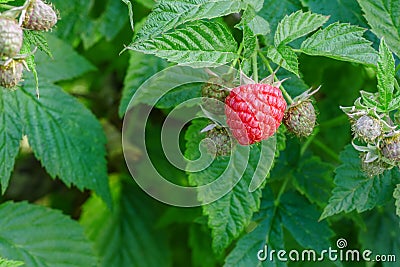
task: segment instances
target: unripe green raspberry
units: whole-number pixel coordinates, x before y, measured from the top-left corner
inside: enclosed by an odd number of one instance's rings
[[[314,106],[310,100],[305,100],[290,106],[285,112],[284,116],[283,121],[288,130],[294,134],[299,137],[307,137],[312,133],[316,123],[316,114]]]
[[[374,142],[382,133],[382,126],[379,120],[367,115],[363,115],[354,122],[352,126],[352,129],[356,136],[366,142]]]
[[[361,168],[364,173],[369,177],[373,177],[381,174],[386,170],[390,168],[390,165],[380,160],[376,160],[371,162],[365,162],[366,158],[366,153],[365,153],[361,155]]]
[[[229,94],[229,90],[222,86],[223,80],[218,77],[211,77],[202,87],[201,94],[202,92],[202,105],[204,109],[212,113],[217,114],[224,114],[224,103],[226,98]]]
[[[397,163],[399,163],[400,161],[400,132],[398,132],[392,136],[384,138],[381,143],[380,146],[381,152],[384,157],[390,161]]]
[[[226,129],[218,126],[208,131],[207,132],[207,137],[210,141],[207,141],[207,147],[208,151],[212,153],[215,152],[216,156],[225,156],[230,155],[232,148],[232,141],[230,136]]]
[[[22,78],[23,70],[24,66],[22,62],[20,61],[12,61],[11,63],[6,66],[4,66],[0,65],[0,86],[7,88],[12,88],[18,85]]]
[[[23,41],[23,30],[18,24],[16,20],[11,18],[5,17],[0,17],[0,56],[3,56],[11,58],[18,54],[21,49]]]
[[[57,14],[53,8],[49,5],[45,3],[41,0],[31,0],[27,8],[25,18],[23,23],[23,27],[27,29],[42,31],[48,31],[57,23],[58,19]]]

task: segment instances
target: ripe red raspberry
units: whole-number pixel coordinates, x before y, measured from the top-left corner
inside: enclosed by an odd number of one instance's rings
[[[57,14],[51,5],[46,4],[41,0],[31,0],[27,8],[25,18],[23,23],[23,27],[27,29],[42,31],[42,30],[47,31],[51,29],[57,22],[58,20]]]
[[[21,49],[23,41],[23,30],[18,24],[16,20],[11,18],[5,17],[0,17],[0,56],[5,56],[11,58],[18,54]]]
[[[274,134],[278,128],[282,120],[286,107],[286,103],[279,88],[275,87],[272,85],[260,83],[262,84],[252,84],[242,85],[233,89],[225,101],[225,111],[227,124],[231,130],[233,135],[241,145],[249,145],[263,140],[268,138]]]

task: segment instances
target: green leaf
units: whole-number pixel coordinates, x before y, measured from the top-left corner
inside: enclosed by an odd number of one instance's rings
[[[299,95],[310,88],[302,79],[292,73],[288,71],[283,68],[280,68],[277,73],[277,77],[281,80],[287,78],[288,78],[284,83],[285,88],[292,97]]]
[[[243,1],[237,0],[213,0],[209,1],[201,0],[183,0],[179,1],[167,0],[158,1],[158,2],[134,40],[135,43],[141,43],[142,41],[150,39],[175,28],[185,23],[202,19],[208,19],[220,17],[233,13],[236,13],[247,6],[247,3],[243,3]]]
[[[13,92],[14,101],[18,103],[19,115],[24,125],[24,132],[28,137],[29,143],[35,155],[53,178],[57,176],[68,186],[74,184],[81,190],[85,188],[93,190],[103,198],[107,204],[111,203],[107,179],[107,167],[105,157],[106,153],[105,148],[106,139],[100,124],[93,114],[74,98],[67,94],[60,88],[54,85],[40,84],[41,95],[40,100],[35,96],[31,79],[26,79],[24,88]]]
[[[332,179],[331,177],[333,169],[331,165],[323,162],[321,160],[319,157],[313,156],[314,157],[307,158],[301,161],[294,175],[294,182],[296,189],[308,198],[311,202],[323,207],[326,205],[329,199],[331,191],[333,187]]]
[[[280,22],[277,27],[274,38],[274,42],[276,47],[289,43],[316,30],[320,27],[327,21],[329,17],[309,12],[304,12],[300,10],[290,15],[286,15]]]
[[[383,105],[385,111],[387,111],[390,103],[393,97],[395,73],[395,62],[392,53],[387,46],[385,41],[382,38],[379,50],[379,58],[377,64],[377,75],[379,98],[380,104]]]
[[[153,54],[157,56],[182,65],[187,65],[198,68],[218,66],[232,61],[238,57],[237,52],[237,43],[227,28],[218,22],[213,22],[199,21],[178,29],[173,32],[164,34],[157,38],[139,43],[135,43],[127,48],[149,54]]]
[[[35,59],[37,66],[37,71],[41,80],[44,80],[52,83],[65,80],[69,80],[78,77],[87,72],[95,70],[95,67],[91,63],[74,51],[72,47],[71,47],[63,41],[49,34],[47,37],[50,49],[53,53],[53,59],[49,60],[48,56],[42,53],[37,53]]]
[[[86,26],[90,20],[89,12],[92,5],[92,1],[71,0],[67,1],[63,0],[53,0],[51,1],[54,5],[60,12],[60,16],[62,19],[57,22],[57,26],[52,30],[59,38],[71,44],[75,47],[81,42],[81,35],[85,32]]]
[[[257,12],[261,10],[264,4],[264,0],[243,0],[244,3],[246,4],[246,3],[254,8],[255,11]]]
[[[29,41],[24,41],[22,47],[20,51],[21,54],[25,54],[28,55],[25,59],[25,61],[28,67],[29,71],[31,71],[35,80],[35,87],[38,94],[39,79],[36,67],[35,56],[34,51],[32,51],[31,44]]]
[[[397,184],[397,185],[393,193],[393,196],[395,200],[396,212],[397,216],[399,216],[400,218],[400,184]]]
[[[147,8],[150,9],[152,9],[156,3],[156,1],[154,0],[136,0],[136,2],[141,4]]]
[[[20,142],[22,139],[22,135],[23,121],[20,117],[17,98],[13,97],[14,92],[7,91],[0,86],[0,162],[2,162],[0,165],[0,173],[1,191],[3,195],[6,190],[9,182],[10,176],[14,166],[15,158],[17,157],[19,150]]]
[[[400,177],[400,173],[395,169],[386,172],[382,175],[367,178],[361,170],[361,161],[356,150],[349,144],[340,155],[341,162],[343,162],[341,166],[337,168],[334,182],[336,186],[333,190],[329,203],[325,208],[320,218],[323,219],[343,211],[347,213],[354,210],[360,213],[373,208],[377,205],[385,204],[391,198],[394,184]]]
[[[60,10],[60,14],[61,20],[57,21],[57,25],[54,29],[55,34],[61,39],[69,43],[75,47],[79,45],[82,40],[86,49],[92,46],[104,37],[109,41],[113,39],[122,29],[128,20],[128,10],[125,5],[121,0],[111,1],[106,1],[106,6],[99,8],[105,12],[101,12],[95,20],[91,13],[91,9],[100,9],[91,1],[71,0],[67,2],[62,0],[52,0],[52,2],[57,9]]]
[[[396,260],[392,259],[390,262],[388,257],[386,262],[382,262],[382,266],[387,267],[394,267],[398,266],[398,260],[400,257],[400,239],[398,238],[399,228],[399,218],[395,215],[394,210],[392,205],[387,205],[386,209],[375,211],[377,212],[370,212],[364,216],[366,226],[365,229],[360,229],[358,234],[360,243],[363,250],[367,249],[372,251],[371,259],[375,259],[375,255],[394,255]]]
[[[56,267],[96,266],[97,259],[94,254],[92,246],[85,236],[82,228],[77,222],[72,220],[58,211],[24,202],[18,203],[7,202],[0,205],[0,250],[3,257],[24,262],[27,267],[51,266]]]
[[[148,267],[159,266],[161,262],[163,266],[171,266],[168,249],[166,245],[165,234],[154,228],[155,216],[154,211],[150,208],[152,204],[148,200],[133,184],[128,182],[118,181],[117,177],[112,177],[110,186],[113,198],[113,210],[111,211],[97,195],[92,195],[90,199],[83,205],[83,211],[80,222],[85,229],[85,232],[89,239],[94,242],[95,249],[100,257],[100,266],[109,267],[132,266],[144,266]]]
[[[245,58],[249,58],[253,57],[254,53],[257,53],[257,34],[253,31],[257,30],[258,31],[262,31],[262,29],[257,29],[253,27],[258,27],[258,25],[253,23],[251,27],[250,24],[256,16],[256,13],[254,9],[250,6],[244,11],[242,18],[241,23],[235,26],[236,28],[244,30],[243,31],[243,57]],[[268,23],[265,25],[267,25],[269,29]]]
[[[257,166],[259,162],[264,162],[270,155],[269,150],[274,150],[275,143],[274,138],[270,138],[262,143],[263,149],[261,146],[252,146],[249,151],[249,147],[237,146],[233,152],[232,157],[217,157],[208,168],[198,172],[193,172],[189,174],[189,181],[191,185],[203,185],[208,184],[218,178],[220,182],[212,184],[209,189],[198,192],[198,199],[203,203],[209,203],[211,198],[217,200],[203,206],[203,213],[208,216],[208,224],[212,231],[213,244],[212,246],[214,251],[219,254],[230,245],[232,241],[238,237],[250,221],[254,211],[258,210],[260,204],[261,190],[260,186],[254,191],[249,190],[252,180],[256,179],[256,185],[261,181],[257,178],[267,177],[270,168],[269,164]],[[199,157],[199,145],[205,134],[199,133],[206,125],[207,121],[194,121],[187,131],[186,136],[187,143],[185,154],[186,158],[193,159]],[[264,149],[269,151],[264,153]],[[192,169],[190,164],[187,166]]]
[[[337,21],[343,22],[347,22],[356,25],[367,26],[363,17],[361,13],[361,9],[356,0],[302,0],[302,2],[306,4],[312,12],[321,14],[329,16],[328,24],[333,23]]]
[[[115,1],[108,1],[104,11],[96,20],[91,20],[86,23],[85,27],[85,31],[81,34],[83,42],[85,49],[88,49],[105,37],[106,41],[111,41],[121,30],[128,20],[128,10],[125,4],[120,0]]]
[[[244,50],[243,54],[244,58],[251,58],[257,51],[257,38],[253,31],[252,30],[248,25],[244,25],[243,30],[243,44]]]
[[[268,21],[265,20],[265,19],[258,15],[256,15],[252,20],[247,23],[248,27],[250,28],[254,35],[266,35],[270,33],[270,29]]]
[[[398,108],[400,105],[400,97],[398,96],[391,100],[390,104],[389,102],[388,110],[391,111],[398,109]]]
[[[377,52],[371,47],[371,43],[362,36],[365,31],[365,29],[345,23],[334,23],[320,30],[304,41],[301,46],[301,51],[306,54],[316,56],[324,56],[339,60],[375,66],[377,59]]]
[[[270,31],[269,23],[262,17],[256,14],[256,12],[250,5],[244,12],[242,16],[241,23],[236,26],[237,28],[241,28],[239,27],[242,26],[246,25],[254,36],[259,35],[266,35],[271,32]]]
[[[288,46],[283,45],[276,47],[270,46],[268,50],[267,55],[273,62],[281,66],[294,74],[298,77],[300,77],[298,65],[298,57],[294,51]]]
[[[5,3],[14,1],[16,0],[0,0],[0,3]]]
[[[377,94],[376,93],[372,93],[364,91],[361,91],[361,97],[365,105],[370,108],[377,108],[378,111],[383,112],[385,111],[380,107],[381,105],[378,100],[377,98]]]
[[[24,262],[18,261],[7,260],[0,257],[0,267],[18,267],[24,265]]]
[[[257,258],[258,251],[263,249],[266,244],[269,250],[277,250],[284,249],[284,242],[283,231],[280,218],[278,213],[273,211],[276,211],[274,204],[273,193],[268,186],[264,190],[260,211],[254,216],[260,218],[261,220],[257,225],[257,227],[250,232],[241,237],[234,248],[225,259],[225,266],[262,266],[262,263]],[[270,265],[275,266],[288,266],[284,263],[279,261],[275,261]]]
[[[295,0],[296,1],[290,0],[265,0],[264,3],[263,8],[259,11],[258,15],[265,19],[269,23],[271,31],[271,37],[274,35],[278,24],[284,17],[286,15],[296,11],[303,8],[299,1]]]
[[[153,75],[157,73],[166,67],[167,67],[167,63],[163,60],[157,57],[133,51],[130,51],[130,56],[129,65],[125,76],[123,89],[122,96],[119,108],[119,115],[122,117],[125,113],[131,99],[136,91],[140,86],[142,84]]]
[[[319,211],[304,198],[297,193],[289,192],[282,195],[280,210],[283,225],[291,234],[296,241],[304,248],[310,248],[320,252],[328,247],[330,243],[329,239],[333,234],[327,223],[322,222],[318,222]]]
[[[371,27],[373,32],[380,38],[384,38],[390,48],[396,55],[400,57],[400,19],[400,2],[396,0],[358,0],[358,2],[361,7],[365,17]]]
[[[225,266],[286,266],[286,262],[278,261],[275,254],[274,260],[268,259],[263,262],[259,261],[256,254],[267,245],[268,253],[273,250],[277,251],[284,248],[284,234],[283,227],[287,229],[292,236],[303,248],[315,250],[317,253],[330,246],[329,240],[333,233],[326,222],[318,222],[319,211],[303,197],[296,193],[290,192],[283,194],[281,200],[276,206],[273,197],[272,191],[267,187],[264,193],[260,211],[255,215],[255,219],[259,221],[255,229],[241,238],[235,247],[228,256],[225,261]]]
[[[36,46],[40,50],[47,54],[50,58],[52,58],[52,54],[48,44],[46,36],[41,32],[37,31],[29,30],[25,30],[23,31],[24,37],[24,42],[28,42],[30,46]]]
[[[129,107],[130,108],[139,104],[145,104],[153,106],[155,105],[160,108],[165,108],[170,107],[176,104],[181,100],[185,100],[197,96],[200,92],[199,83],[204,83],[209,79],[209,75],[202,69],[197,69],[185,66],[172,66],[174,67],[167,68],[160,71],[155,75],[143,82],[134,93],[134,100]],[[126,103],[130,103],[128,99]],[[222,67],[225,71],[227,69]]]
[[[202,84],[196,83],[193,83],[189,84],[185,84],[177,87],[170,91],[166,94],[156,103],[156,107],[162,109],[169,109],[174,107],[180,104],[185,102],[187,100],[197,97],[201,97],[201,88]]]

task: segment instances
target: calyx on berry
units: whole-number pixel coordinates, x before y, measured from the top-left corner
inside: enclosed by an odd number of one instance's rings
[[[317,89],[311,92],[311,88],[302,94],[295,98],[293,102],[285,112],[284,116],[283,121],[287,129],[298,137],[307,137],[311,135],[315,126],[316,122],[316,114],[315,109],[310,98],[314,94],[321,88],[319,86]]]
[[[241,73],[241,85],[232,89],[225,101],[225,112],[227,124],[233,135],[241,145],[249,145],[269,138],[276,132],[281,123],[287,105],[279,88],[282,81],[271,83],[271,77],[267,77],[259,83],[256,82]]]
[[[224,114],[224,103],[227,96],[229,95],[231,88],[235,87],[234,82],[233,72],[232,75],[227,74],[219,76],[207,68],[206,70],[210,77],[208,81],[204,84],[203,84],[201,92],[202,96],[202,108],[207,112],[219,115],[220,114]]]
[[[381,111],[376,107],[367,103],[363,103],[366,97],[375,97],[374,94],[362,92],[362,96],[355,101],[354,106],[341,108],[348,116],[352,125],[352,129],[354,134],[354,138],[352,144],[356,150],[361,152],[361,167],[368,176],[373,176],[381,174],[384,170],[388,170],[400,165],[400,131],[398,127],[387,113]],[[365,144],[355,144],[356,140]]]
[[[346,113],[349,118],[351,123],[351,127],[355,138],[367,143],[377,143],[383,136],[385,132],[389,132],[395,129],[395,127],[389,124],[385,119],[385,114],[379,114],[375,108],[371,108],[363,104],[361,98],[359,98],[355,101],[354,106],[348,107],[340,107]]]

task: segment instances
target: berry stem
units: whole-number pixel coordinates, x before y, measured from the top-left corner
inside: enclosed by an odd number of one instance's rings
[[[342,115],[341,115],[326,121],[320,123],[319,126],[325,129],[326,128],[336,127],[341,126],[346,123],[348,122],[348,116],[344,114]]]
[[[281,197],[285,191],[286,188],[290,179],[290,177],[287,177],[284,181],[281,187],[276,199],[275,198],[274,204],[275,208],[279,206]]]
[[[238,57],[232,62],[231,67],[231,68],[228,73],[229,75],[233,70],[233,69],[236,65],[239,59],[244,47],[244,43],[242,42],[241,42],[237,51],[237,53]]]
[[[257,57],[257,53],[254,53],[252,57],[252,61],[253,75],[253,79],[257,84],[258,82],[258,61],[257,63],[258,58]],[[256,39],[256,48],[258,51],[258,42]],[[256,38],[257,40],[257,37]]]
[[[300,49],[291,48],[292,51],[296,53],[301,53],[304,52]]]
[[[270,71],[273,76],[274,74],[274,79],[275,81],[279,81],[279,80],[274,73],[275,73],[270,64],[268,59],[263,55],[261,51],[258,51],[258,53],[264,63],[267,67],[269,71]],[[283,86],[282,84],[280,87],[280,88],[283,94],[287,100],[289,104],[292,104],[294,102],[290,95],[287,92]]]
[[[322,142],[317,139],[314,139],[312,143],[321,149],[328,155],[337,162],[340,162],[338,155],[332,149],[327,146]]]
[[[300,156],[303,156],[309,146],[315,138],[319,131],[319,128],[316,128],[313,134],[308,138],[307,139],[305,143],[303,145],[300,150]]]

